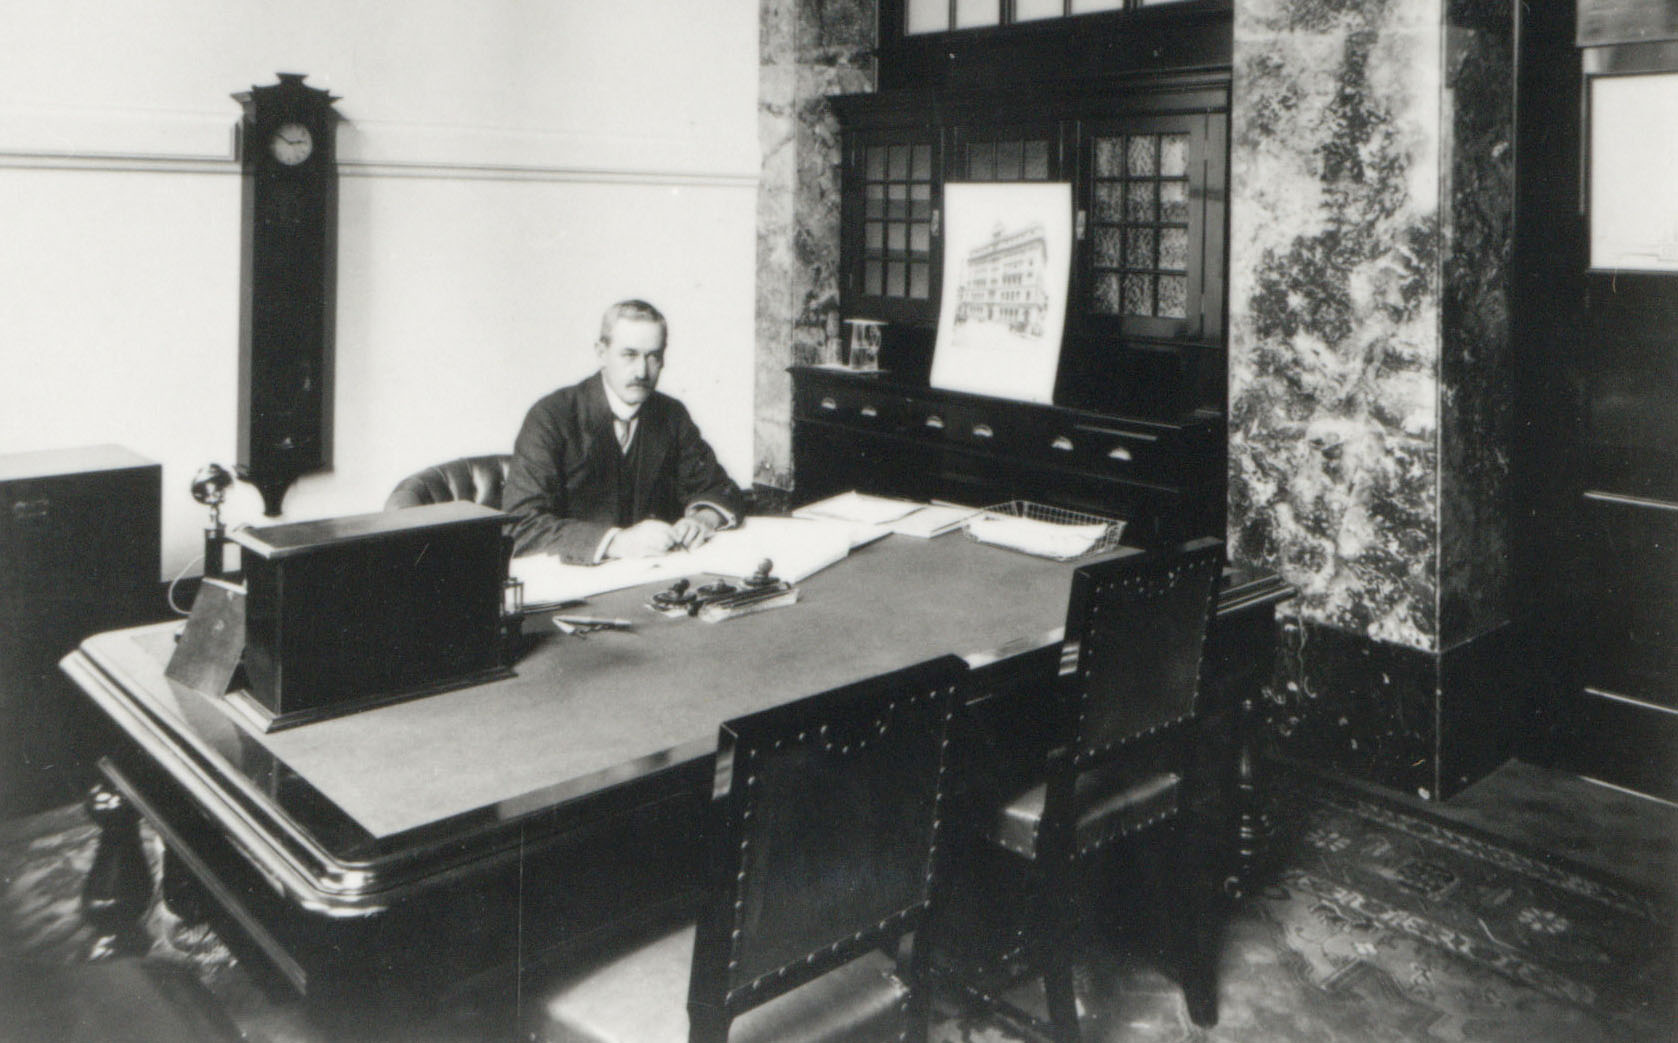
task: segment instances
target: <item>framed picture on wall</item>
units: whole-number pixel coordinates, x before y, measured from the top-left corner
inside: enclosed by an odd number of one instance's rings
[[[1052,402],[1062,338],[1069,281],[1072,232],[1072,197],[1069,183],[986,183],[946,183],[943,293],[930,381],[934,387],[1042,403]]]

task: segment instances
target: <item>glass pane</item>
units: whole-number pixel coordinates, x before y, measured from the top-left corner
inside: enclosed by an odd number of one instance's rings
[[[1094,209],[1094,218],[1100,222],[1117,223],[1124,219],[1123,202],[1124,184],[1117,182],[1099,183],[1095,186]]]
[[[991,143],[975,143],[969,147],[969,168],[968,175],[970,180],[993,180],[995,176],[995,145]]]
[[[1184,0],[1139,0],[1140,6],[1148,6],[1161,5],[1173,3],[1184,2]]]
[[[1185,176],[1187,168],[1187,134],[1167,134],[1160,137],[1160,172],[1162,176],[1173,177]]]
[[[1186,318],[1186,278],[1182,276],[1161,276],[1158,285],[1159,298],[1157,314],[1163,317],[1178,318]]]
[[[1160,186],[1160,219],[1164,221],[1188,222],[1187,188],[1186,182],[1162,182]]]
[[[867,180],[878,181],[885,179],[887,150],[884,146],[872,146],[866,149],[866,156]]]
[[[917,220],[925,220],[931,217],[931,186],[924,184],[912,184],[910,188],[910,216]]]
[[[1047,180],[1049,175],[1048,143],[1043,141],[1030,141],[1025,144],[1023,163],[1023,178],[1027,180]]]
[[[930,251],[930,226],[923,222],[918,222],[909,226],[909,248],[916,253],[926,253]]]
[[[890,262],[887,266],[887,279],[886,294],[890,296],[904,296],[906,292],[906,265],[901,262]]]
[[[1125,266],[1134,269],[1150,269],[1155,267],[1155,230],[1146,228],[1127,228],[1125,251]]]
[[[865,281],[864,292],[877,297],[883,293],[883,265],[877,261],[868,261],[865,266]]]
[[[865,240],[866,248],[871,251],[877,251],[883,248],[884,228],[882,223],[875,221],[870,221],[865,224]]]
[[[893,223],[888,226],[887,243],[887,250],[899,252],[907,249],[907,226],[901,223]]]
[[[1000,23],[1001,11],[1001,0],[957,0],[955,24],[955,29],[996,25]]]
[[[889,176],[891,180],[907,180],[909,176],[911,147],[906,145],[895,145],[890,148]]]
[[[1122,241],[1121,228],[1114,226],[1098,226],[1094,230],[1094,263],[1101,266],[1116,267],[1122,263],[1121,245]]]
[[[1155,195],[1156,183],[1151,181],[1132,183],[1127,186],[1125,216],[1126,221],[1155,221]]]
[[[1063,16],[1065,12],[1064,0],[1015,0],[1015,8],[1014,21],[1019,22],[1038,20]]]
[[[1103,273],[1097,277],[1094,288],[1093,309],[1104,314],[1119,314],[1121,306],[1120,285],[1120,278],[1117,274]]]
[[[1121,9],[1125,0],[1072,0],[1071,8],[1072,14],[1080,14]]]
[[[1152,135],[1137,135],[1130,137],[1128,145],[1128,173],[1132,176],[1152,176],[1157,173],[1156,160],[1157,138]]]
[[[931,147],[927,145],[915,145],[912,150],[912,179],[919,181],[926,181],[931,179]]]
[[[1167,229],[1159,230],[1159,267],[1163,269],[1182,271],[1186,270],[1188,257],[1188,238],[1186,229]]]
[[[885,186],[878,184],[871,184],[866,187],[867,204],[865,217],[878,219],[885,217]]]
[[[1153,315],[1152,294],[1151,295],[1153,277],[1146,275],[1125,275],[1123,282],[1123,301],[1122,310],[1124,314],[1148,316]]]
[[[943,31],[949,28],[949,9],[948,0],[907,0],[906,8],[905,31],[909,35],[931,32]]]
[[[918,299],[926,299],[929,295],[930,265],[924,262],[915,262],[910,264],[910,279],[909,296]]]
[[[1113,137],[1109,138],[1098,138],[1093,141],[1095,175],[1104,179],[1123,176],[1122,151],[1124,142],[1122,137]]]
[[[889,203],[886,216],[895,220],[902,220],[908,217],[907,195],[907,186],[900,184],[890,184],[888,188]]]
[[[1022,147],[1018,140],[1000,142],[997,147],[997,162],[996,175],[999,180],[1014,181],[1020,179],[1022,163]]]

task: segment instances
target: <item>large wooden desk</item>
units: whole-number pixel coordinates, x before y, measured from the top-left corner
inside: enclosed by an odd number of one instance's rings
[[[891,536],[804,582],[799,605],[719,624],[657,616],[644,608],[645,590],[602,595],[590,611],[636,619],[636,630],[567,637],[550,630],[545,616],[526,621],[535,641],[509,678],[267,735],[255,734],[223,706],[162,676],[178,623],[116,631],[89,638],[62,666],[115,725],[101,769],[109,783],[88,801],[105,832],[88,888],[88,913],[120,939],[151,893],[132,815],[142,814],[166,840],[165,896],[189,915],[202,911],[240,954],[271,968],[305,995],[365,989],[369,976],[424,993],[480,970],[533,961],[601,929],[684,902],[699,880],[699,836],[717,727],[724,719],[954,650],[976,668],[975,701],[1030,689],[1053,674],[1071,567],[981,546],[954,534],[926,542]],[[1237,664],[1270,647],[1270,605],[1283,588],[1273,581],[1240,581],[1225,593],[1229,623],[1219,654]]]

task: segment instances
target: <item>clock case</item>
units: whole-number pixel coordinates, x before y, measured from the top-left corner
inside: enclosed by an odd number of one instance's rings
[[[260,490],[266,515],[279,516],[284,495],[298,476],[331,466],[337,207],[334,95],[303,84],[304,74],[278,73],[279,83],[232,95],[245,109],[236,137],[242,180],[238,450],[235,472]],[[311,155],[293,166],[280,163],[270,145],[280,127],[290,122],[305,126],[315,141]]]

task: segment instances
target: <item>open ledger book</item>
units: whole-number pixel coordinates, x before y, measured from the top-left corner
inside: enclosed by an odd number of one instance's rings
[[[846,557],[853,546],[853,525],[838,521],[754,516],[743,519],[740,528],[720,532],[696,549],[674,551],[664,556],[614,560],[591,566],[563,564],[555,555],[541,554],[513,558],[510,574],[523,582],[526,611],[572,601],[631,586],[709,574],[738,578],[752,575],[765,558],[772,562],[774,575],[793,584]]]

